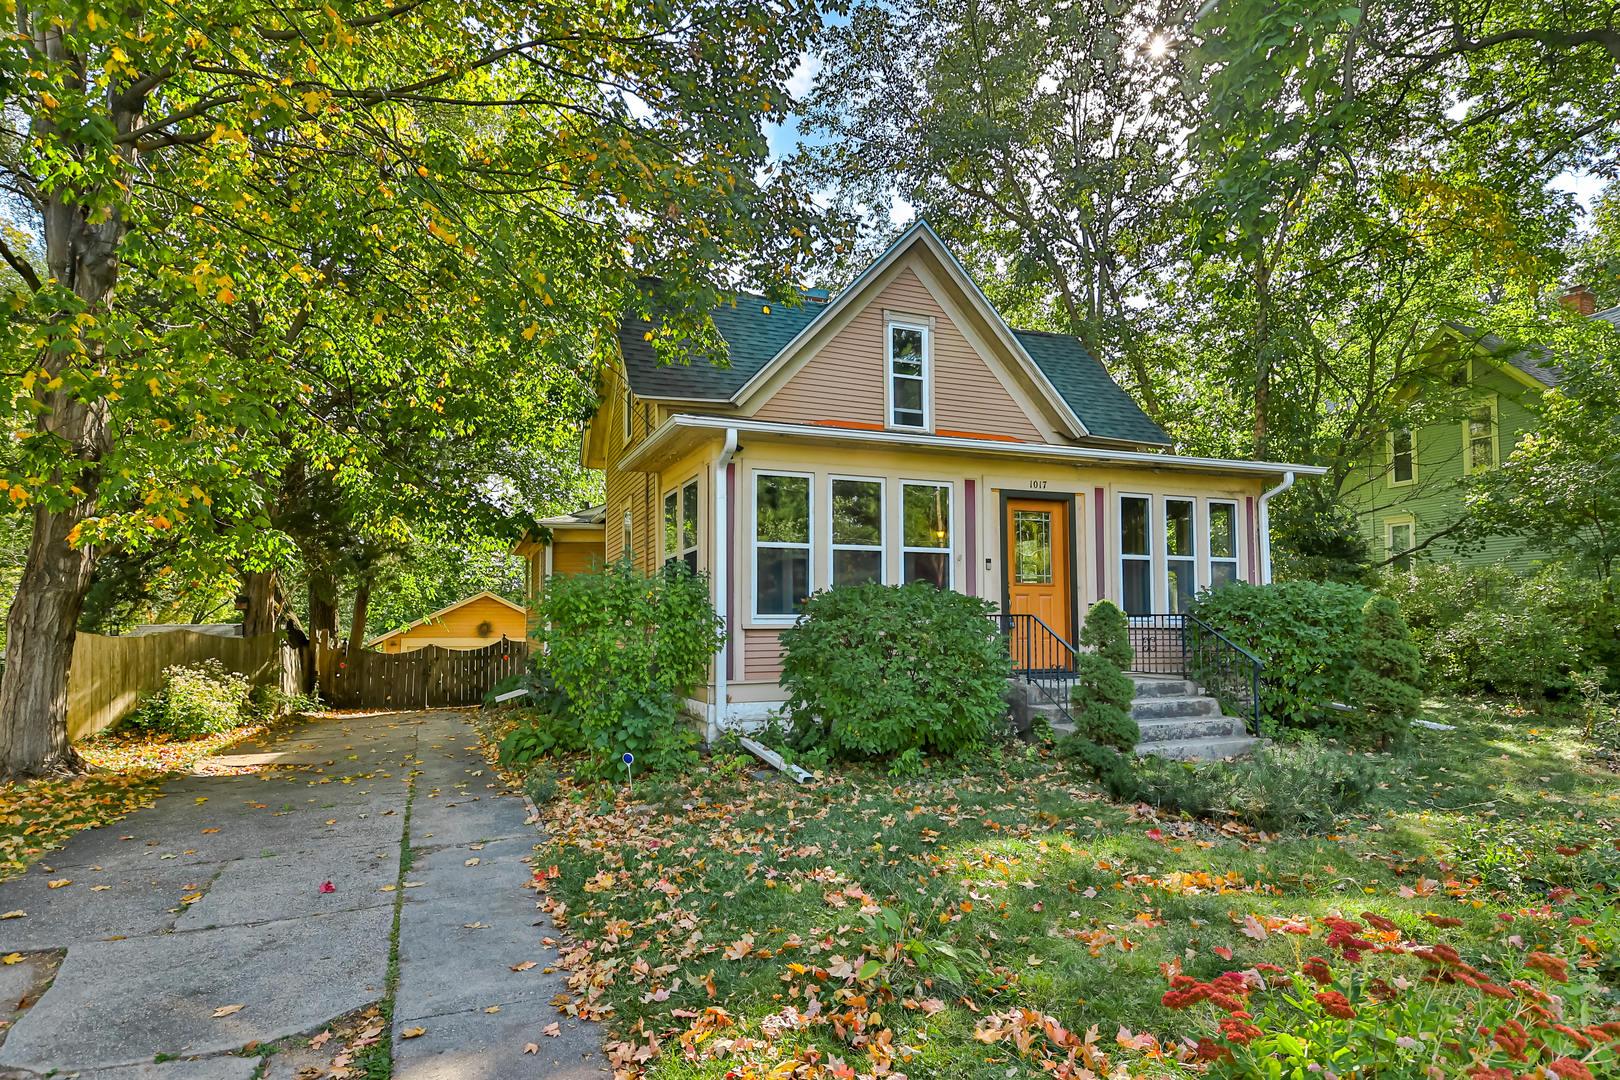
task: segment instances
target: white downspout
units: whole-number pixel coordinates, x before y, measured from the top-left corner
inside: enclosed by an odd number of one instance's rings
[[[1291,471],[1287,471],[1281,484],[1274,488],[1263,493],[1259,501],[1259,528],[1261,553],[1260,584],[1264,585],[1272,583],[1272,560],[1269,509],[1269,503],[1272,498],[1288,490],[1295,483],[1295,474]]]
[[[723,445],[715,465],[713,503],[715,512],[713,533],[715,550],[713,561],[715,612],[728,634],[728,642],[717,654],[715,662],[714,699],[710,711],[708,741],[713,742],[718,738],[727,715],[728,672],[727,649],[733,645],[729,640],[729,549],[731,537],[728,527],[728,488],[726,471],[738,446],[738,429],[727,427]]]

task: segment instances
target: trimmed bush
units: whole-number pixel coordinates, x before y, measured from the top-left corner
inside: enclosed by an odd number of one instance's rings
[[[1135,689],[1133,681],[1123,673],[1135,657],[1128,638],[1128,623],[1122,611],[1110,601],[1102,600],[1089,610],[1077,640],[1087,650],[1076,654],[1076,681],[1069,704],[1076,731],[1060,739],[1057,746],[1059,756],[1097,776],[1114,795],[1122,794],[1127,785],[1117,774],[1127,771],[1127,757],[1140,739],[1140,730],[1130,711]]]
[[[837,588],[810,597],[799,622],[779,635],[784,654],[781,683],[790,696],[785,708],[793,723],[792,743],[801,750],[822,744],[835,757],[864,758],[926,753],[954,755],[982,746],[1006,710],[1004,700],[1012,664],[990,619],[990,603],[918,581],[901,587],[869,584]]]
[[[710,662],[724,639],[722,625],[712,607],[707,579],[678,567],[647,574],[623,559],[589,572],[551,578],[537,614],[551,688],[536,677],[530,696],[539,699],[559,690],[568,697],[567,712],[577,721],[589,759],[584,771],[599,778],[621,775],[620,754],[634,753],[638,771],[675,770],[695,763],[698,735],[681,717],[684,700],[706,679]]]
[[[186,665],[171,666],[164,671],[162,688],[142,701],[139,707],[122,720],[123,726],[134,730],[186,739],[194,739],[221,732],[251,720],[247,708],[251,685],[245,676],[227,670],[219,660],[210,658]]]
[[[1397,603],[1386,596],[1373,596],[1364,607],[1357,666],[1351,677],[1349,693],[1351,704],[1360,710],[1361,721],[1346,734],[1376,742],[1382,747],[1402,740],[1408,731],[1411,720],[1421,713],[1422,699],[1419,687],[1422,676],[1420,659]]]
[[[1078,639],[1078,646],[1093,651],[1108,661],[1112,667],[1121,672],[1129,670],[1134,660],[1134,651],[1129,642],[1128,619],[1124,612],[1112,601],[1102,600],[1092,606],[1085,618]]]
[[[1291,582],[1260,586],[1237,583],[1199,595],[1193,614],[1265,662],[1262,724],[1278,727],[1312,728],[1340,723],[1327,706],[1346,697],[1361,643],[1362,610],[1372,593],[1358,586],[1333,583]]]

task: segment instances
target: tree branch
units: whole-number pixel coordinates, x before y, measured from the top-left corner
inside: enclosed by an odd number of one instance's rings
[[[18,275],[31,290],[36,293],[41,290],[41,283],[32,266],[12,251],[6,242],[4,236],[0,234],[0,256]]]

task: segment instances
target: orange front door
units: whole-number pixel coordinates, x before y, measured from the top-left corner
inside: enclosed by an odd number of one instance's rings
[[[1010,613],[1034,615],[1064,642],[1073,642],[1070,606],[1072,576],[1069,510],[1069,503],[1048,500],[1008,499],[1005,529],[1008,549],[1005,555]],[[1034,634],[1029,647],[1036,653],[1044,654],[1048,651],[1037,639],[1042,635]]]

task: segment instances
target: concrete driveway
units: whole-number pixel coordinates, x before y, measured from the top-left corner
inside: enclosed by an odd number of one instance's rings
[[[274,766],[257,774],[180,777],[155,805],[107,827],[83,832],[20,878],[0,884],[0,913],[26,912],[0,919],[0,953],[25,957],[0,968],[0,998],[27,1011],[0,1035],[0,1077],[80,1076],[102,1080],[236,1080],[328,1076],[332,1051],[293,1045],[337,1018],[378,1004],[391,1009],[393,1080],[596,1079],[605,1067],[596,1031],[558,1015],[550,1000],[564,988],[554,949],[541,943],[555,932],[526,886],[537,835],[523,799],[507,794],[479,756],[469,712],[329,716],[235,748],[214,761]],[[542,1034],[560,1019],[560,1036]]]

